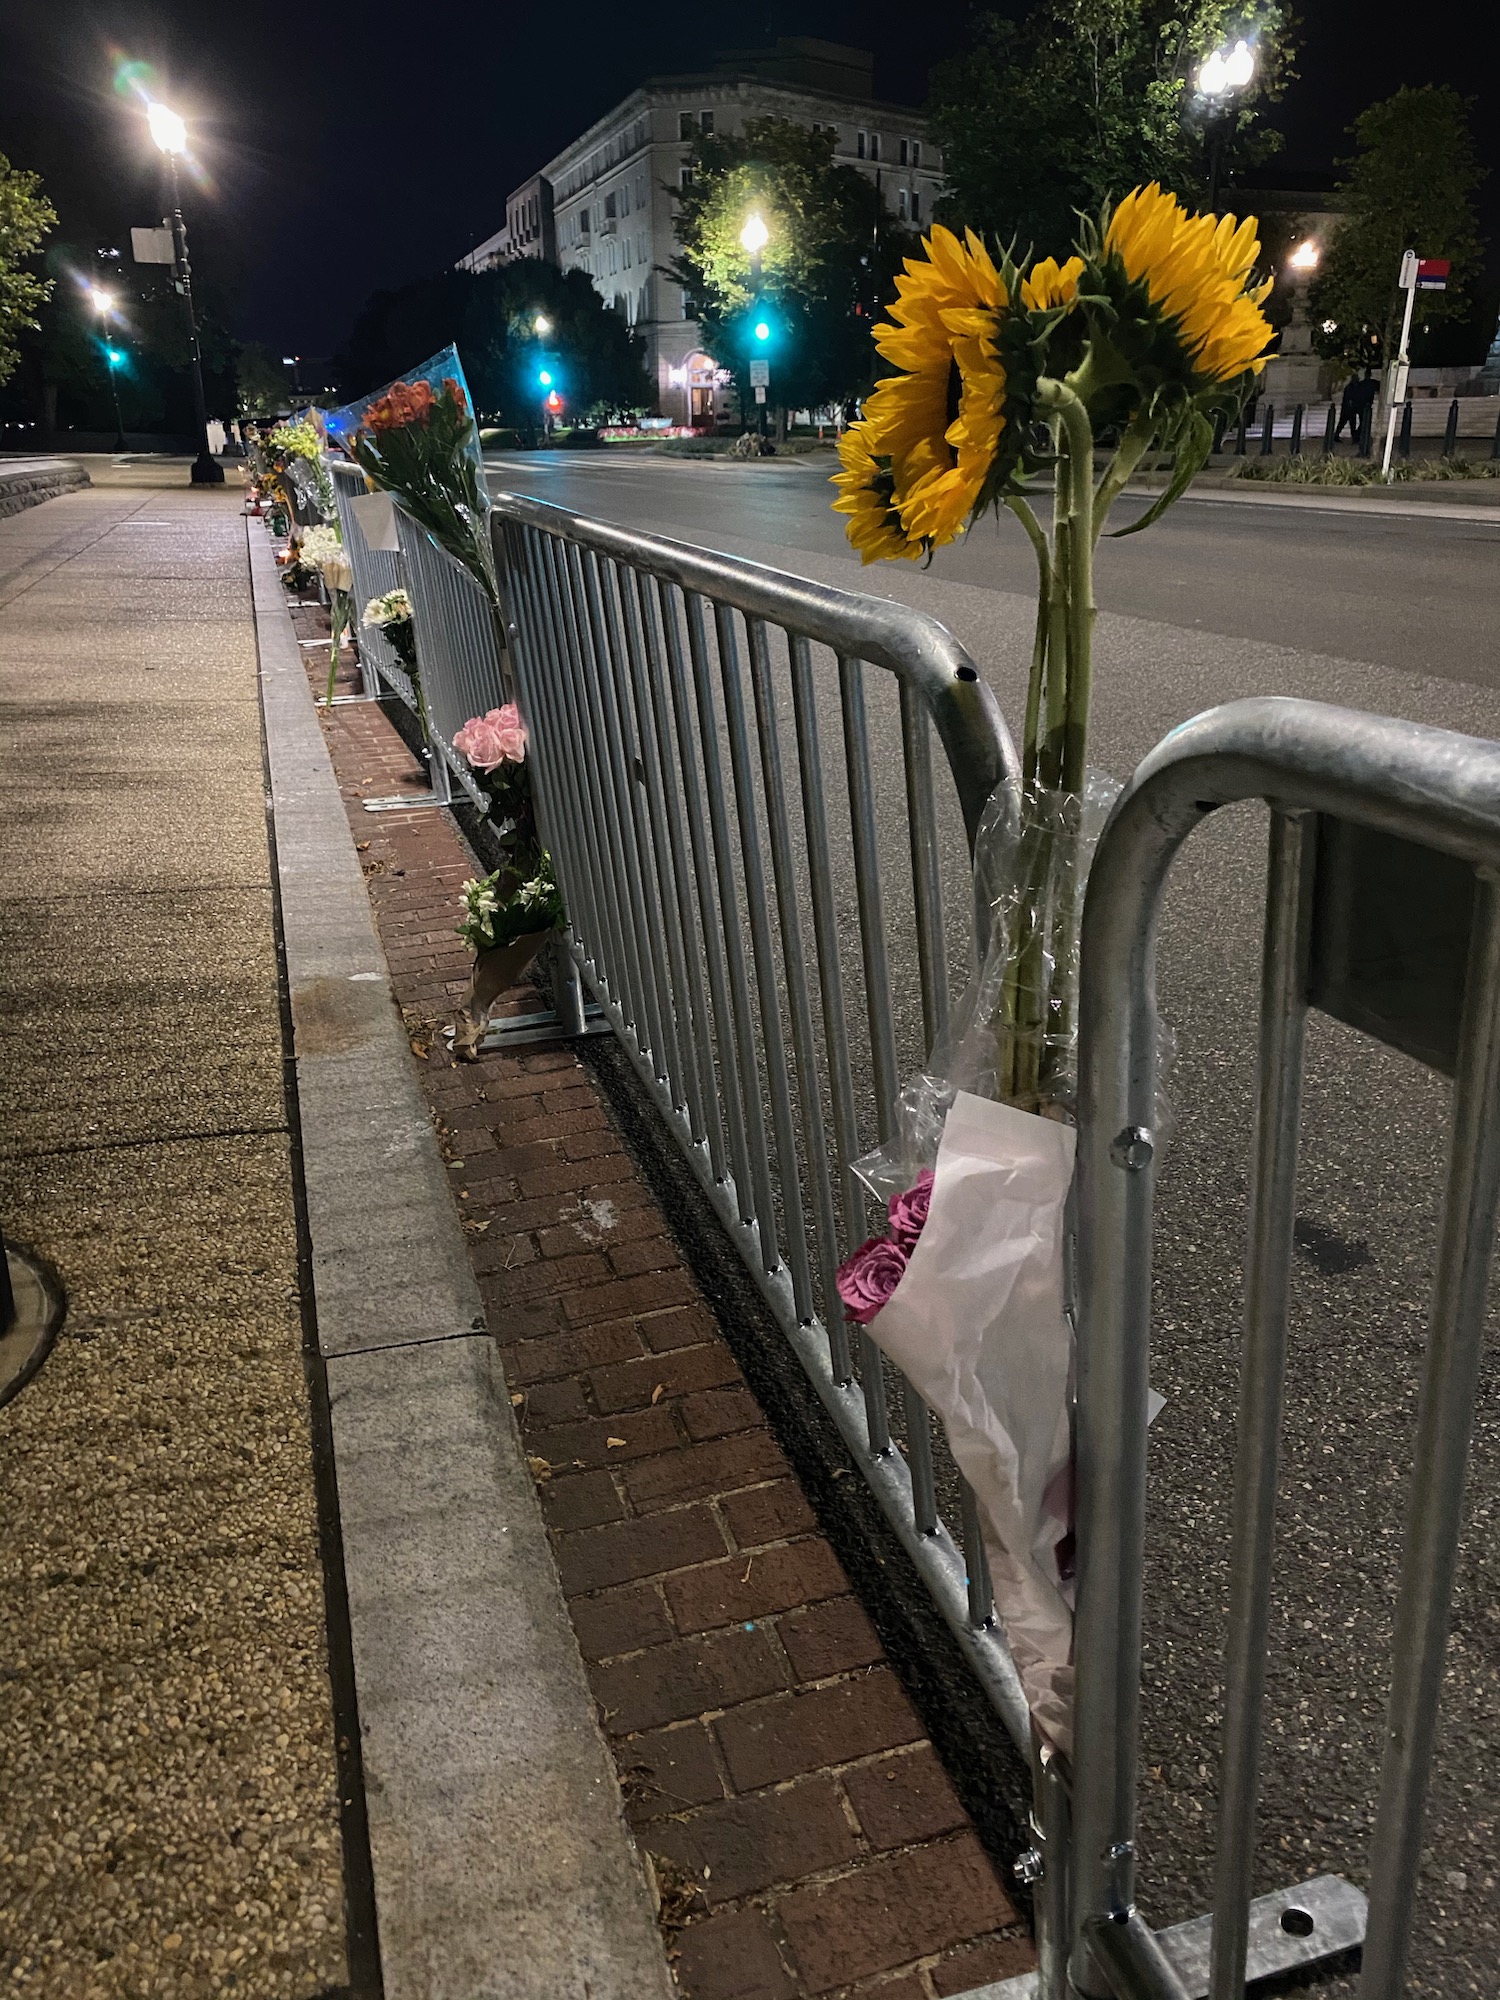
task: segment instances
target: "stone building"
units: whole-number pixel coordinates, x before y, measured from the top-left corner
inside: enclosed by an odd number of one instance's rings
[[[871,53],[799,37],[781,39],[769,50],[727,53],[700,74],[649,79],[508,197],[505,227],[466,254],[460,267],[477,270],[517,258],[538,257],[587,271],[600,294],[641,336],[660,411],[681,424],[711,421],[722,392],[683,291],[663,270],[676,255],[672,190],[682,185],[693,141],[702,132],[738,133],[749,120],[773,116],[834,133],[836,159],[873,179],[894,216],[925,227],[942,184],[941,163],[918,113],[874,98]]]

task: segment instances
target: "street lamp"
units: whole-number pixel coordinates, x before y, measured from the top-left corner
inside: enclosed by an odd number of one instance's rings
[[[186,301],[190,339],[191,366],[199,449],[190,474],[193,484],[223,484],[224,471],[211,454],[208,441],[206,403],[202,377],[200,341],[192,292],[186,233],[181,206],[177,159],[187,146],[186,126],[180,116],[155,100],[148,106],[148,123],[151,136],[167,160],[171,183],[173,235],[179,286]]]
[[[124,356],[110,343],[108,323],[115,310],[115,301],[112,295],[97,287],[89,286],[90,301],[99,318],[101,340],[106,360],[116,424],[115,451],[122,454],[127,450],[120,409],[116,371]]]
[[[1217,115],[1210,121],[1209,171],[1209,210],[1217,207],[1223,152],[1226,140],[1233,132],[1238,117],[1238,94],[1252,81],[1255,70],[1255,52],[1242,37],[1230,47],[1220,47],[1209,54],[1200,66],[1196,79],[1197,90],[1217,107]]]
[[[1290,255],[1289,264],[1294,271],[1307,272],[1316,268],[1320,260],[1320,252],[1318,244],[1313,239],[1308,239],[1298,246]]]
[[[538,312],[535,316],[533,322],[533,331],[539,337],[545,337],[553,330],[551,321],[544,313]]]
[[[740,243],[750,258],[750,286],[757,309],[762,283],[762,268],[761,255],[770,239],[770,232],[764,219],[758,211],[751,211],[740,232]],[[767,425],[767,384],[764,380],[757,384],[757,426],[760,437],[765,440]],[[755,341],[762,346],[769,342],[771,329],[767,321],[758,315],[753,331]],[[689,422],[693,414],[689,407]]]

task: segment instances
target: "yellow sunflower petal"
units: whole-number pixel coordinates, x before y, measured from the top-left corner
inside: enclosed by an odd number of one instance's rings
[[[1051,257],[1040,260],[1022,282],[1021,297],[1023,304],[1033,310],[1045,310],[1059,306],[1071,305],[1077,294],[1078,282],[1083,269],[1083,259],[1075,254],[1062,267]]]
[[[1245,289],[1259,249],[1255,218],[1190,216],[1176,199],[1154,183],[1132,191],[1115,209],[1106,232],[1105,249],[1119,257],[1129,278],[1143,283],[1152,302],[1177,333],[1195,375],[1207,382],[1228,381],[1250,369],[1263,369],[1271,329],[1259,307],[1267,288]]]

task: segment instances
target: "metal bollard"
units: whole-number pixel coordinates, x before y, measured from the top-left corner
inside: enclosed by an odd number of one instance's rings
[[[1248,406],[1242,406],[1237,425],[1234,449],[1235,455],[1242,456],[1246,455],[1248,425],[1249,419]]]
[[[1225,432],[1227,424],[1227,413],[1221,408],[1215,415],[1212,448],[1212,452],[1215,456],[1222,451]]]
[[[1411,446],[1413,411],[1412,401],[1409,397],[1403,404],[1398,442],[1398,453],[1404,459],[1409,459],[1411,454]]]
[[[1491,454],[1491,459],[1500,459],[1500,417],[1497,418]]]
[[[1358,455],[1363,458],[1369,458],[1372,454],[1373,405],[1366,403],[1361,416],[1358,438]]]
[[[1324,458],[1334,456],[1336,448],[1335,434],[1336,430],[1336,406],[1330,401],[1326,415],[1323,445]]]
[[[1260,456],[1268,456],[1272,454],[1274,446],[1273,438],[1274,406],[1269,400],[1265,404],[1261,427]]]
[[[1304,412],[1304,406],[1300,403],[1295,406],[1290,444],[1290,454],[1296,458],[1302,454],[1302,435]]]
[[[1444,436],[1443,453],[1444,458],[1453,458],[1456,453],[1459,412],[1459,401],[1455,395],[1450,404]]]

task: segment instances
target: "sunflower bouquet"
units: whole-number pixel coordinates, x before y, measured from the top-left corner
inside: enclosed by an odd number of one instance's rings
[[[1052,1107],[1067,1094],[1073,1046],[1077,935],[1086,852],[1085,802],[1094,620],[1093,555],[1113,503],[1148,453],[1170,454],[1173,471],[1157,501],[1117,534],[1146,529],[1179,498],[1211,450],[1216,416],[1234,417],[1263,367],[1271,329],[1261,309],[1271,282],[1255,280],[1257,221],[1192,214],[1154,183],[1084,225],[1073,255],[1018,264],[1011,254],[994,255],[974,233],[935,228],[897,283],[898,298],[874,339],[889,369],[840,443],[837,509],[862,560],[928,559],[986,513],[1005,508],[1018,518],[1036,554],[1039,590],[1022,739],[1022,799],[999,816],[1017,829],[995,1020],[999,1096],[1028,1110]],[[1050,523],[1032,507],[1037,476],[1052,476]]]

